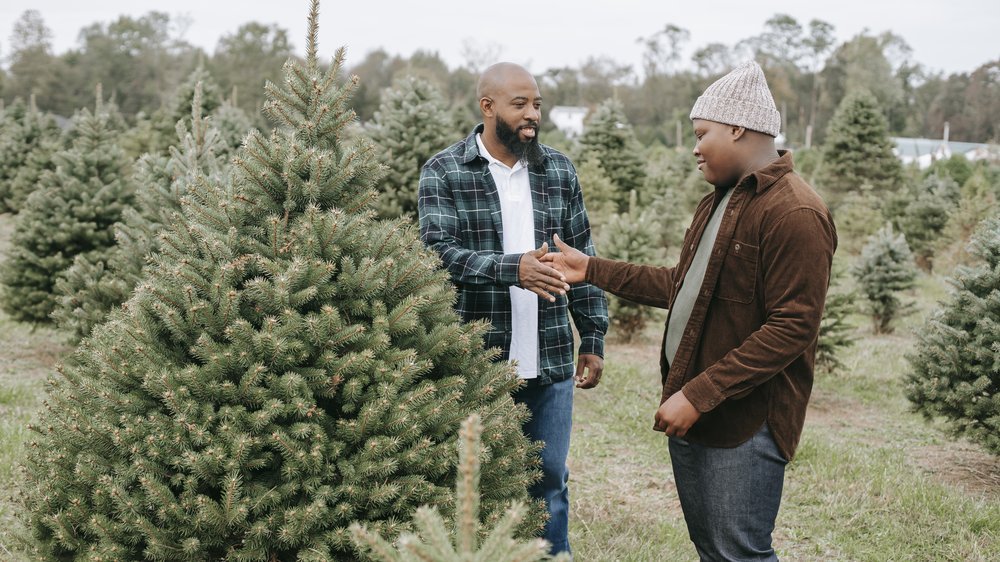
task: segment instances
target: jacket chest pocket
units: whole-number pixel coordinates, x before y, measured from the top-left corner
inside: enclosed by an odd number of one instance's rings
[[[723,262],[715,296],[720,299],[745,304],[753,302],[755,295],[759,255],[759,247],[734,239],[730,243]]]

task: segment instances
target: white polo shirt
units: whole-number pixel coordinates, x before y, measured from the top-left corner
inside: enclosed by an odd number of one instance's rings
[[[490,155],[481,138],[477,133],[477,142],[480,152],[489,162],[489,170],[496,186],[502,213],[503,238],[502,242],[504,254],[528,252],[535,249],[533,212],[528,169],[522,161],[517,161],[512,168]],[[519,378],[537,378],[539,361],[538,334],[538,294],[512,285],[509,289],[512,308],[512,337],[509,356],[511,361],[516,361]]]

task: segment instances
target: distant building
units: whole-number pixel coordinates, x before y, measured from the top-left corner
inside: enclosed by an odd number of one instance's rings
[[[562,132],[569,138],[577,138],[584,132],[584,120],[589,112],[588,107],[574,106],[553,106],[548,113],[548,119],[554,124],[556,128]]]
[[[949,128],[946,122],[943,139],[892,137],[892,141],[895,143],[894,152],[904,165],[916,163],[919,168],[923,169],[928,167],[935,161],[949,158],[955,155],[961,155],[972,161],[983,159],[1000,159],[1000,148],[983,143],[957,142],[948,140]]]

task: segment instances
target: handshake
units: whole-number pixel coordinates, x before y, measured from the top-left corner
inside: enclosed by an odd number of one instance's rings
[[[563,242],[557,234],[553,238],[558,252],[549,252],[547,241],[537,249],[527,252],[520,259],[518,273],[520,287],[533,292],[551,302],[555,302],[557,295],[565,295],[571,285],[584,281],[589,260],[589,256]]]

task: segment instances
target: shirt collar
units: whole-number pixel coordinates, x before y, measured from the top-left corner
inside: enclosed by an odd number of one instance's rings
[[[793,169],[793,163],[791,151],[785,150],[778,150],[779,157],[766,166],[752,173],[743,179],[740,183],[745,184],[748,189],[754,189],[757,194],[764,192],[782,177]]]
[[[481,122],[475,128],[473,132],[466,138],[464,151],[462,161],[465,164],[469,164],[477,158],[483,157],[480,152],[477,140],[478,135],[484,131],[484,126]]]
[[[508,166],[503,162],[492,156],[489,152],[481,138],[481,133],[477,132],[474,133],[479,153],[483,157],[491,164],[495,164],[507,169],[511,170],[512,173],[524,168],[524,162],[520,160],[516,161],[513,167]]]

